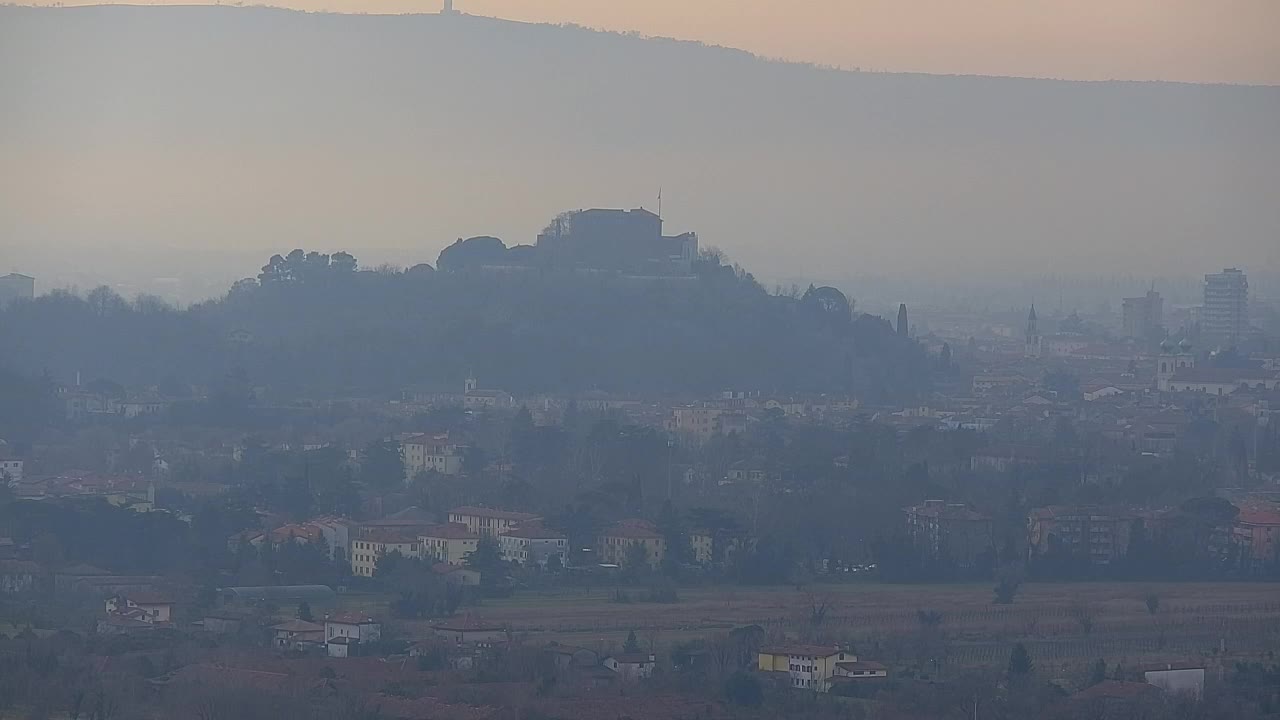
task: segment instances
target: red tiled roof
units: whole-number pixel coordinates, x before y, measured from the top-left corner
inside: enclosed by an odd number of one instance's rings
[[[602,536],[637,540],[660,539],[664,536],[651,527],[632,522],[623,521],[602,532]]]
[[[298,633],[307,632],[323,632],[325,626],[299,619],[294,619],[271,627],[272,630]]]
[[[655,662],[655,657],[647,653],[624,653],[610,656],[612,659],[621,664],[646,664]]]
[[[1253,525],[1280,525],[1280,510],[1274,510],[1265,508],[1247,507],[1241,509],[1236,522]]]
[[[533,526],[522,526],[514,528],[502,534],[506,536],[529,539],[566,539],[566,536],[556,531],[548,529],[544,527],[535,525]]]
[[[322,531],[317,526],[306,524],[308,525],[289,524],[271,531],[271,538],[273,542],[278,543],[285,542],[291,539],[295,540],[300,539],[310,542],[318,542],[323,536]]]
[[[461,515],[512,521],[525,521],[539,519],[538,515],[529,513],[472,506],[461,506],[450,510],[450,515]]]
[[[794,656],[813,657],[828,657],[841,653],[839,646],[809,645],[798,644],[794,645],[762,647],[760,651],[761,654]]]
[[[838,662],[837,667],[850,671],[887,671],[887,667],[880,663],[872,661],[855,661],[851,662]]]
[[[418,535],[399,530],[387,529],[379,529],[375,530],[367,530],[363,537],[357,538],[359,540],[378,543],[389,544],[412,544],[418,542]]]
[[[457,540],[478,539],[480,535],[470,532],[465,525],[457,523],[448,523],[429,527],[419,532],[419,537],[435,538]]]

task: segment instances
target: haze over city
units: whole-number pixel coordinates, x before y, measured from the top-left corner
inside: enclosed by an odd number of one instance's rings
[[[0,5],[0,720],[1277,720],[1280,696],[1280,3],[1268,0],[800,0],[291,0],[288,7],[158,1],[143,5]]]
[[[508,3],[458,2],[468,16],[353,16],[220,7],[3,8],[0,84],[13,98],[0,134],[6,165],[0,211],[8,231],[0,267],[41,275],[49,287],[109,284],[187,301],[213,295],[282,245],[316,244],[358,252],[372,264],[426,262],[454,238],[486,234],[528,244],[555,213],[577,207],[656,207],[660,188],[669,229],[692,229],[770,282],[826,281],[850,288],[854,277],[908,276],[917,280],[1009,280],[1005,273],[1194,278],[1225,254],[1263,279],[1280,266],[1280,209],[1268,198],[1280,183],[1279,88],[1258,86],[1057,82],[945,76],[962,73],[1092,80],[1110,78],[1244,84],[1277,82],[1273,3],[1205,3],[1086,3],[1048,10],[1011,2],[951,3]],[[739,46],[762,55],[846,67],[841,73],[773,63],[720,49],[486,19],[483,15],[586,25]],[[436,7],[390,2],[358,5],[362,12],[424,12]],[[70,250],[93,262],[74,272],[60,261]],[[351,10],[356,5],[299,3],[299,9]],[[865,70],[922,71],[938,76],[903,75]]]

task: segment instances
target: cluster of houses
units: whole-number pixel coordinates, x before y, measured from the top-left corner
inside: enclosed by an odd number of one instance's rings
[[[1127,555],[1133,538],[1140,529],[1148,538],[1160,539],[1183,513],[1174,507],[1155,510],[1057,505],[1032,509],[1028,514],[1025,547],[1029,559],[1057,552],[1087,559],[1089,564],[1100,566],[1114,563]],[[994,544],[992,517],[962,504],[928,499],[923,503],[904,509],[906,533],[919,555],[932,560],[947,560],[961,567],[971,566],[992,549]],[[1231,522],[1207,536],[1208,550],[1219,556],[1236,558],[1243,570],[1256,570],[1273,566],[1280,554],[1280,502],[1269,493],[1240,493],[1230,499],[1237,511]]]
[[[76,501],[102,499],[112,506],[128,508],[140,512],[148,512],[155,508],[155,483],[153,479],[137,475],[103,474],[84,471],[71,471],[50,476],[38,476],[22,473],[22,461],[9,461],[13,471],[5,473],[10,477],[9,488],[16,498],[24,500],[49,500],[56,499]]]

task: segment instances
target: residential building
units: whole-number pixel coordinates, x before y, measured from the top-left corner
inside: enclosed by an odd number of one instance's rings
[[[761,648],[758,655],[758,669],[763,672],[784,674],[792,688],[811,690],[815,692],[827,692],[832,684],[831,679],[837,676],[837,663],[857,663],[858,657],[835,646],[811,645],[787,645]]]
[[[34,298],[35,278],[17,273],[10,273],[0,277],[0,309],[14,302],[22,300],[30,300]]]
[[[333,517],[320,517],[308,523],[320,529],[322,538],[326,544],[331,560],[347,560],[350,555],[351,541],[355,528],[354,523],[343,518]]]
[[[14,594],[28,592],[36,588],[36,579],[41,575],[41,567],[34,563],[20,560],[0,559],[0,594]]]
[[[927,500],[922,504],[904,509],[907,534],[916,551],[930,560],[951,562],[960,567],[973,567],[979,560],[980,556],[992,550],[992,521],[989,516],[979,513],[962,504],[947,503],[941,500]]]
[[[1274,566],[1280,551],[1280,506],[1272,507],[1261,507],[1247,506],[1241,508],[1231,529],[1231,541],[1239,551],[1242,564],[1249,570],[1258,570]]]
[[[15,484],[20,483],[23,479],[24,460],[0,454],[0,481],[7,479],[10,483]]]
[[[656,656],[651,653],[623,653],[606,657],[602,664],[607,668],[615,673],[625,682],[635,682],[650,677],[656,667]]]
[[[1248,296],[1248,283],[1246,275],[1240,269],[1228,268],[1219,273],[1206,275],[1204,285],[1204,304],[1201,313],[1201,334],[1211,345],[1225,348],[1237,346],[1248,335],[1249,329]]]
[[[540,521],[541,517],[535,514],[472,506],[463,506],[450,510],[448,518],[449,522],[464,525],[470,532],[487,537],[497,537],[525,523],[534,523]]]
[[[719,408],[705,405],[695,405],[677,407],[672,410],[672,416],[668,423],[668,430],[684,438],[698,442],[705,442],[722,432],[719,419],[723,411]]]
[[[1160,389],[1166,392],[1191,392],[1217,396],[1229,395],[1243,388],[1273,390],[1280,388],[1280,371],[1255,368],[1190,368],[1185,370],[1181,370],[1162,382]]]
[[[468,529],[466,525],[451,523],[434,526],[420,533],[419,538],[420,555],[424,558],[455,566],[463,564],[468,555],[476,550],[480,535]]]
[[[470,410],[481,410],[512,407],[515,399],[508,393],[502,390],[479,388],[477,378],[469,376],[464,383],[464,392],[462,398],[463,408]]]
[[[1092,565],[1106,565],[1121,559],[1127,554],[1132,529],[1138,518],[1134,513],[1087,507],[1051,506],[1032,510],[1029,514],[1029,552],[1032,557],[1045,555],[1051,552],[1087,557]]]
[[[568,552],[566,536],[556,531],[550,530],[538,525],[524,525],[507,531],[498,537],[503,559],[509,562],[514,562],[524,566],[545,566],[552,557],[557,557],[559,562],[563,564]]]
[[[1163,301],[1159,293],[1150,289],[1143,297],[1123,298],[1122,306],[1123,333],[1126,337],[1143,340],[1148,340],[1159,335],[1163,326]]]
[[[665,555],[665,539],[650,522],[639,520],[621,521],[603,532],[599,538],[598,556],[600,562],[605,564],[624,565],[629,562],[633,547],[642,548],[645,561],[654,569],[660,566]]]
[[[1179,695],[1197,699],[1203,696],[1205,684],[1205,672],[1206,668],[1202,665],[1183,665],[1165,664],[1144,669],[1143,673],[1145,681],[1171,695]]]
[[[713,531],[701,530],[694,530],[689,533],[691,555],[694,562],[701,565],[708,565],[714,561],[715,538]]]
[[[861,680],[883,678],[888,677],[888,668],[884,664],[872,661],[856,660],[850,661],[836,662],[835,675],[830,679],[833,684],[843,680]]]
[[[381,638],[381,624],[370,617],[354,613],[344,613],[325,617],[324,636],[330,657],[345,657],[356,653],[351,650],[353,645],[375,643]]]
[[[406,481],[412,481],[420,472],[434,472],[446,475],[456,475],[462,472],[464,448],[451,440],[447,433],[436,435],[419,434],[409,437],[402,442],[403,459],[406,473]]]
[[[150,592],[134,592],[115,595],[106,600],[105,609],[108,614],[138,620],[151,625],[171,623],[173,616],[174,601],[165,596]]]
[[[417,537],[389,530],[380,530],[364,534],[360,539],[353,541],[350,562],[353,575],[364,577],[373,577],[380,557],[392,552],[398,552],[403,556],[409,558],[420,558],[420,545]]]
[[[972,391],[976,396],[983,397],[991,395],[1008,395],[1013,393],[1017,390],[1030,384],[1026,378],[1016,374],[984,373],[975,376],[972,381]]]
[[[595,651],[577,646],[563,644],[556,641],[551,641],[542,649],[551,659],[557,670],[566,670],[572,668],[590,668],[599,664],[598,655]]]
[[[276,625],[271,628],[273,632],[273,646],[282,649],[304,649],[308,647],[318,647],[325,643],[326,627],[323,625],[299,619],[295,619]]]
[[[388,531],[403,535],[415,537],[423,531],[438,524],[435,514],[421,509],[415,506],[411,506],[374,521],[363,522],[360,527],[360,533],[362,537],[367,534]]]

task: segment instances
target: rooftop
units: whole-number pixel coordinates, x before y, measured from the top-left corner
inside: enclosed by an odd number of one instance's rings
[[[478,535],[469,531],[465,525],[457,523],[447,523],[428,527],[420,532],[420,536],[426,538],[454,540],[469,540],[479,539]]]
[[[538,515],[528,513],[473,506],[461,506],[450,510],[450,516],[456,515],[498,519],[517,522],[538,519]]]
[[[793,645],[766,646],[761,648],[760,654],[808,657],[829,657],[842,652],[838,646],[830,645],[818,645],[797,644]]]
[[[505,536],[529,539],[566,539],[565,535],[556,531],[548,529],[543,526],[525,526],[517,527],[502,533]]]
[[[294,619],[271,627],[272,630],[278,631],[299,633],[306,632],[324,632],[324,626],[319,624],[298,619]]]

